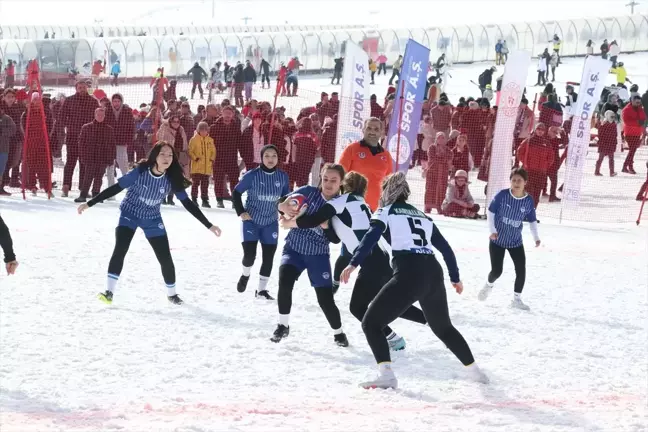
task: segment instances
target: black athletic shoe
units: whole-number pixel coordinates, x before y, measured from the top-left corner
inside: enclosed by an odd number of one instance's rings
[[[208,199],[202,199],[202,207],[205,208],[211,208],[211,206]]]
[[[167,204],[173,206],[175,206],[175,202],[173,198],[174,197],[171,197],[167,198]]]
[[[274,301],[276,299],[270,295],[267,290],[263,290],[261,291],[256,291],[255,293],[255,297],[258,298]]]
[[[217,199],[217,203],[216,207],[219,208],[225,208],[223,201],[223,199]]]
[[[334,336],[334,340],[337,345],[341,347],[348,347],[349,343],[347,337],[344,332],[339,334],[335,335]]]
[[[249,282],[249,276],[246,276],[242,275],[239,280],[237,284],[237,291],[241,293],[246,291],[248,280]]]
[[[181,300],[177,294],[176,295],[170,296],[168,296],[168,301],[176,305],[180,305],[183,304],[183,300]]]
[[[279,323],[276,329],[273,334],[273,336],[270,340],[273,342],[277,343],[288,336],[289,334],[289,327],[285,326]]]

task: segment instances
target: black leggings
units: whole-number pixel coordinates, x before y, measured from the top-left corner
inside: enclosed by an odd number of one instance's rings
[[[392,270],[389,261],[389,255],[377,246],[375,246],[372,252],[362,265],[355,283],[349,306],[350,312],[361,322],[362,322],[370,304],[374,299],[382,288],[392,277]],[[425,316],[421,310],[414,306],[410,306],[399,316],[401,318],[422,324],[428,323]],[[383,328],[383,335],[388,336],[392,333],[392,329],[388,325]]]
[[[284,315],[290,314],[292,305],[292,294],[294,285],[300,274],[298,270],[295,266],[288,264],[284,264],[279,267],[279,285],[277,299],[279,314]],[[325,287],[315,287],[318,303],[330,325],[332,329],[336,330],[342,327],[339,309],[335,303],[331,285]]]
[[[497,245],[491,241],[489,246],[489,250],[491,266],[491,270],[488,276],[488,282],[492,284],[501,276],[503,269],[503,263],[505,252],[508,250],[510,256],[514,264],[516,276],[514,286],[515,293],[521,293],[524,287],[526,275],[526,262],[525,251],[523,246],[512,248],[504,248]]]
[[[176,279],[174,263],[171,256],[169,243],[167,235],[148,238],[148,239],[161,267],[163,277],[167,286],[171,286],[175,285]],[[135,234],[135,230],[124,226],[118,226],[115,231],[116,243],[108,267],[108,273],[120,276],[124,263],[124,259],[127,253],[132,240]]]
[[[468,344],[456,328],[452,324],[450,319],[443,277],[443,270],[433,255],[418,255],[408,254],[394,258],[394,275],[380,291],[369,307],[362,321],[362,327],[366,337],[377,363],[387,362],[391,360],[390,356],[389,345],[382,332],[383,328],[400,316],[415,302],[419,301],[429,325],[433,332],[464,365],[469,365],[473,363],[474,359]]]
[[[277,244],[265,244],[261,243],[262,255],[262,262],[260,270],[260,276],[269,277],[271,274],[273,263],[273,259],[277,248]],[[247,241],[242,243],[244,254],[242,262],[242,265],[246,267],[252,267],[256,259],[257,245],[257,241]]]

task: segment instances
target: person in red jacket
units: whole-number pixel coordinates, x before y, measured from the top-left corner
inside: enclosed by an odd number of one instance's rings
[[[85,203],[88,197],[88,193],[92,185],[93,196],[98,195],[101,189],[103,175],[107,167],[115,161],[116,150],[114,133],[112,127],[105,122],[106,112],[105,108],[96,108],[93,122],[84,125],[81,129],[79,137],[79,158],[82,168],[83,175],[80,181],[80,196],[73,201],[80,203]]]
[[[238,153],[239,147],[241,144],[241,130],[240,122],[235,117],[235,112],[233,107],[229,105],[222,108],[222,116],[210,127],[209,134],[214,141],[216,149],[216,159],[213,172],[214,188],[218,208],[224,208],[223,199],[231,199],[231,195],[227,192],[226,183],[226,177],[232,192],[239,182]]]
[[[641,103],[641,97],[637,95],[632,98],[631,103],[626,106],[622,111],[621,116],[623,121],[625,138],[629,148],[627,156],[624,162],[622,172],[632,174],[636,174],[633,166],[635,154],[641,143],[641,138],[645,132],[646,115]]]
[[[617,125],[615,121],[616,116],[614,112],[610,110],[605,112],[605,119],[598,129],[598,150],[599,156],[596,163],[595,174],[597,176],[602,176],[600,171],[603,160],[607,156],[609,159],[609,171],[611,177],[618,175],[614,170],[614,154],[616,150],[618,137]]]
[[[38,93],[33,93],[29,110],[24,112],[22,118],[22,126],[26,139],[24,153],[23,174],[26,174],[26,181],[23,187],[27,190],[31,190],[33,195],[36,196],[37,190],[36,183],[37,179],[41,189],[45,190],[48,195],[52,198],[51,185],[51,155],[49,145],[49,137],[53,129],[53,120],[52,115],[46,112]]]
[[[548,170],[547,176],[550,183],[549,202],[560,202],[561,200],[556,196],[558,177],[558,172],[562,163],[559,151],[561,147],[564,147],[568,142],[568,134],[560,127],[553,126],[548,129],[549,143],[553,156],[553,161]],[[546,196],[546,185],[543,192]]]
[[[314,163],[317,152],[319,148],[319,140],[313,130],[313,124],[310,118],[306,117],[297,122],[297,132],[294,137],[294,151],[291,155],[291,160],[293,163],[293,168],[290,173],[294,182],[297,187],[308,185],[309,174]]]
[[[528,194],[534,199],[535,207],[537,209],[541,194],[546,184],[549,169],[552,165],[554,161],[553,149],[550,146],[546,135],[547,131],[544,123],[538,123],[532,136],[525,140],[520,146],[517,153],[519,160],[528,173],[528,182],[526,186]]]

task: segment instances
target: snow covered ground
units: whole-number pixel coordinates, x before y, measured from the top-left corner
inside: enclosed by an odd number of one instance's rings
[[[236,292],[241,257],[239,221],[231,210],[207,210],[207,216],[224,230],[221,239],[210,234],[180,207],[163,209],[178,275],[178,292],[187,303],[180,308],[167,304],[158,264],[143,235],[139,232],[131,247],[113,306],[107,307],[96,299],[96,293],[105,289],[105,274],[118,218],[117,202],[101,204],[79,217],[71,200],[28,197],[26,202],[16,195],[0,200],[0,210],[13,235],[20,266],[15,277],[0,276],[0,428],[1,432],[153,431],[196,432],[219,431],[526,431],[641,432],[648,423],[647,365],[648,235],[647,225],[570,222],[559,225],[549,217],[539,226],[543,245],[534,249],[526,231],[528,274],[524,297],[532,311],[527,313],[508,308],[514,276],[511,262],[507,258],[504,274],[486,304],[475,299],[489,269],[486,222],[433,217],[456,251],[466,290],[460,297],[449,290],[450,314],[493,383],[486,386],[468,381],[460,364],[426,327],[399,320],[392,327],[407,339],[407,349],[393,355],[401,390],[363,391],[355,385],[376,373],[374,361],[358,323],[347,310],[352,286],[343,286],[336,297],[351,347],[338,348],[305,276],[296,284],[290,338],[277,345],[268,340],[276,324],[277,305],[254,300],[255,275],[246,294]],[[322,79],[303,78],[301,86],[314,94],[333,89]],[[455,74],[472,80],[485,65],[455,66]],[[638,204],[623,196],[614,204],[617,212],[632,214]],[[592,201],[585,211],[604,211],[610,203]],[[628,196],[637,193],[638,179],[616,177],[633,187]],[[471,91],[470,84],[449,92],[453,98]],[[585,182],[586,191],[594,195],[599,185],[592,180]],[[277,258],[269,289],[276,294]],[[125,88],[121,88],[130,104],[138,105]],[[637,158],[646,161],[645,147]],[[638,178],[646,175],[642,164]]]

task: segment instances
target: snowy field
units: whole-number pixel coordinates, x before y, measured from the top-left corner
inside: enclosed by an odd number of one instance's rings
[[[97,301],[96,294],[103,290],[119,212],[116,201],[96,206],[80,217],[71,199],[45,200],[42,196],[23,201],[18,195],[0,199],[0,212],[11,229],[20,265],[17,276],[0,276],[0,432],[154,431],[159,432],[272,431],[349,431],[638,432],[648,430],[647,383],[648,228],[628,223],[557,222],[547,217],[539,227],[543,245],[534,249],[526,227],[528,272],[524,298],[531,312],[509,309],[514,276],[510,259],[491,297],[483,304],[475,298],[489,270],[486,222],[433,217],[457,254],[466,292],[460,296],[448,289],[451,315],[492,383],[486,386],[468,381],[461,365],[434,336],[429,328],[398,319],[392,327],[408,341],[407,350],[393,354],[400,390],[364,391],[356,384],[375,375],[375,363],[358,322],[348,313],[351,285],[342,286],[336,297],[351,347],[335,347],[332,334],[305,275],[295,285],[290,337],[278,345],[268,341],[276,325],[277,304],[253,300],[258,261],[246,294],[235,290],[240,270],[240,222],[232,210],[206,210],[207,216],[224,230],[221,239],[210,234],[181,207],[162,209],[178,274],[178,293],[187,303],[180,308],[168,304],[158,265],[142,232],[133,241],[112,307]],[[634,216],[639,204],[632,200],[645,176],[646,147],[640,149],[637,177],[600,178],[604,182],[620,181],[631,189],[614,203],[616,212]],[[458,83],[475,78],[486,65],[456,66],[452,75]],[[304,78],[301,86],[316,98],[320,91],[333,91],[324,78]],[[647,55],[624,57],[631,75],[648,61]],[[476,95],[470,84],[454,87],[447,89],[454,100],[460,95]],[[583,59],[566,60],[563,71],[573,70],[578,77]],[[595,200],[582,210],[581,220],[595,219]],[[585,181],[586,193],[594,196],[600,185],[592,176]],[[149,96],[133,100],[127,87],[119,88],[133,106]],[[279,253],[269,288],[275,294]],[[384,94],[383,80],[375,91]]]

